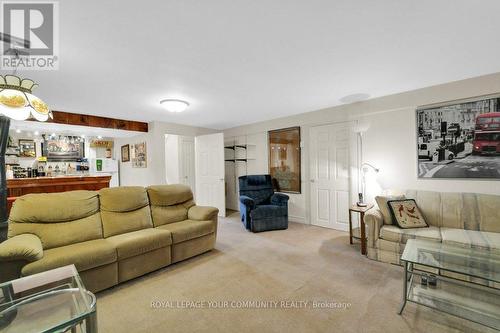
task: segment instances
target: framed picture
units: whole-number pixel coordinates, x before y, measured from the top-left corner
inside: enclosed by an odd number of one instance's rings
[[[416,110],[418,178],[427,179],[437,178],[452,179],[479,179],[500,180],[500,94],[496,95],[474,98],[431,106],[421,107]]]
[[[131,152],[132,166],[134,168],[146,168],[147,166],[147,153],[146,142],[143,142],[132,145],[132,154]]]
[[[130,160],[130,145],[128,144],[121,146],[121,162],[129,162]]]
[[[300,127],[292,127],[283,129],[268,131],[269,163],[269,172],[275,184],[277,191],[292,193],[301,193],[301,160],[300,137]]]
[[[21,139],[17,142],[19,143],[20,157],[36,157],[35,143],[34,140],[29,140]]]

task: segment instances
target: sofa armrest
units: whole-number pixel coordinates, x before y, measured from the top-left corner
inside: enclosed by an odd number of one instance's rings
[[[289,196],[285,194],[281,193],[274,193],[271,197],[271,204],[274,205],[283,206],[287,206],[289,198]]]
[[[199,220],[201,221],[206,220],[210,220],[216,217],[219,211],[217,208],[208,206],[192,206],[188,211],[188,218],[192,220]]]
[[[242,194],[239,198],[240,203],[245,204],[243,205],[247,206],[252,209],[255,208],[256,205],[254,200],[251,198],[247,196],[243,195]]]
[[[30,262],[38,260],[43,257],[43,249],[42,244],[40,240],[36,235],[32,234],[21,234],[6,240],[0,244],[0,261],[25,261]]]
[[[365,212],[364,221],[367,226],[367,246],[373,248],[375,247],[376,242],[379,237],[379,232],[383,225],[383,217],[381,212],[378,208],[374,207]]]
[[[37,261],[43,257],[43,249],[41,241],[36,235],[30,234],[21,234],[6,240],[0,244],[0,266],[2,267],[0,270],[0,282],[6,282],[21,277],[21,269],[29,262]]]

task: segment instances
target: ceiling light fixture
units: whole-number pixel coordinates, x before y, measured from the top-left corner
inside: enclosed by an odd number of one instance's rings
[[[12,119],[19,120],[25,120],[31,117],[39,121],[46,121],[50,118],[53,118],[52,113],[48,106],[40,99],[32,94],[32,90],[38,86],[35,82],[29,79],[21,79],[20,77],[13,75],[0,76],[0,113]]]
[[[190,104],[187,102],[182,100],[176,99],[165,99],[160,101],[160,104],[168,111],[177,113],[182,112],[186,110]]]

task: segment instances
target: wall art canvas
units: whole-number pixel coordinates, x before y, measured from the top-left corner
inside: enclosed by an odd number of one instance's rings
[[[135,168],[146,168],[147,166],[147,151],[146,142],[140,142],[142,143],[137,143],[132,145],[132,157],[131,155],[132,163],[132,167]]]
[[[485,179],[500,180],[500,95],[492,97],[484,97],[449,103],[432,107],[426,107],[418,108],[416,112],[418,169],[418,178]]]

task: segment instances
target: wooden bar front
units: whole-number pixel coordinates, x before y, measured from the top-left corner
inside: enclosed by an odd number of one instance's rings
[[[23,195],[31,193],[47,193],[62,192],[76,190],[99,190],[108,187],[111,177],[110,175],[99,175],[95,176],[69,176],[47,177],[30,178],[8,179],[7,184],[8,191],[7,206],[9,212],[12,205],[16,198]]]

